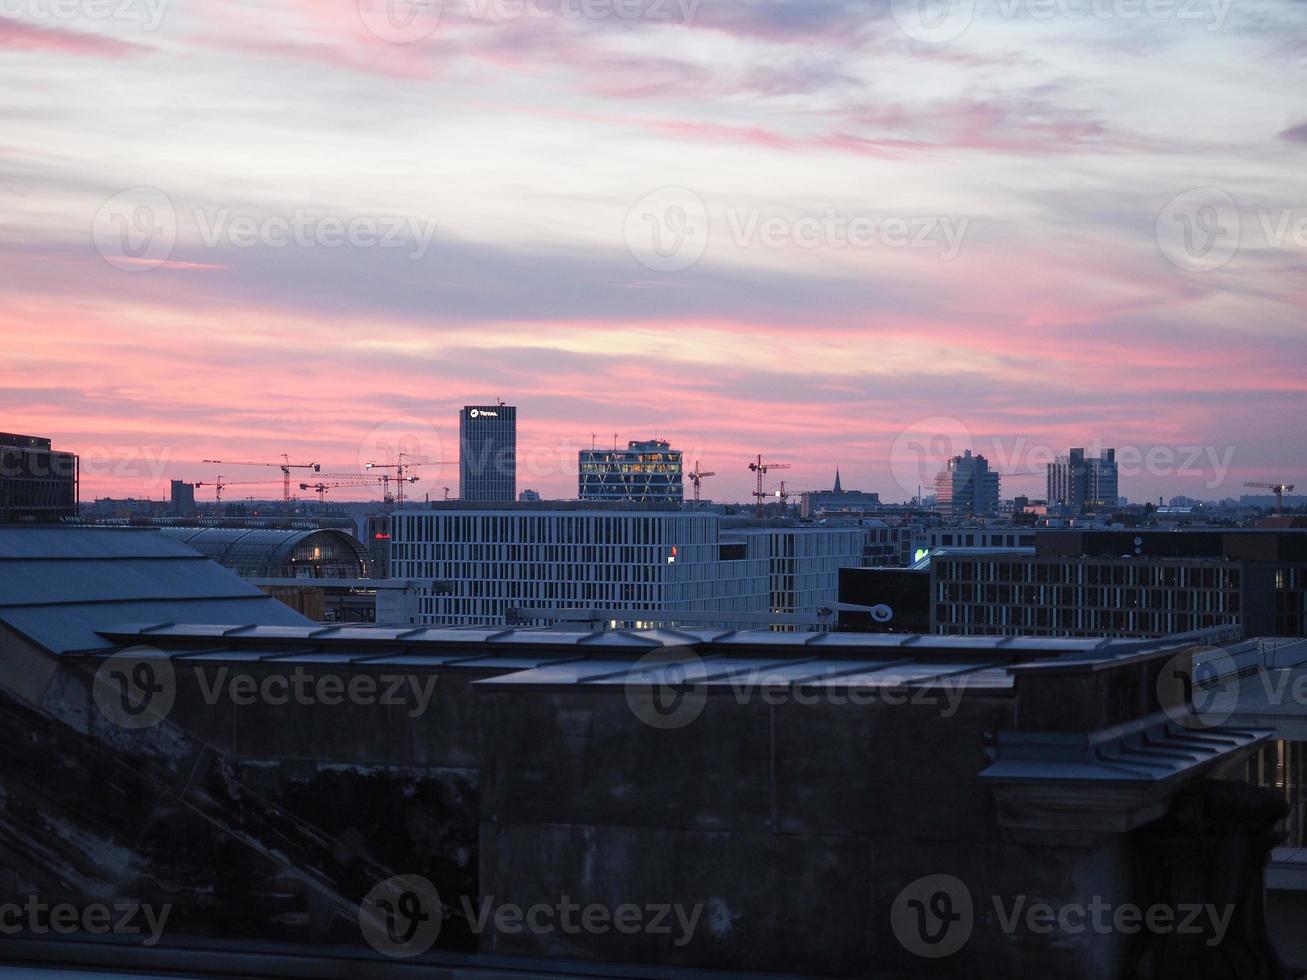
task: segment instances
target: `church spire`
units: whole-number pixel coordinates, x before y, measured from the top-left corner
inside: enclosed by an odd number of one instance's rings
[[[840,494],[843,492],[842,488],[840,475],[838,467],[837,467],[833,489],[833,493]]]

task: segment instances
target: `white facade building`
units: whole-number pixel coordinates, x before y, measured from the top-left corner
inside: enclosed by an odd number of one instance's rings
[[[469,509],[437,506],[429,511],[402,511],[391,516],[391,575],[424,581],[419,607],[420,624],[503,625],[510,609],[618,609],[649,610],[648,622],[675,622],[674,614],[660,619],[655,613],[724,611],[734,613],[807,612],[834,605],[838,594],[838,567],[859,565],[863,535],[858,529],[762,528],[722,530],[720,514],[699,511],[568,509]]]

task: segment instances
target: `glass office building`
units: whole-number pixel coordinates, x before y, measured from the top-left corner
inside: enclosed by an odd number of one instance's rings
[[[578,499],[594,501],[682,503],[684,495],[682,451],[671,449],[666,440],[630,441],[626,449],[602,449],[582,450],[579,454]]]
[[[502,405],[468,406],[460,411],[460,500],[482,503],[516,500],[516,407]]]

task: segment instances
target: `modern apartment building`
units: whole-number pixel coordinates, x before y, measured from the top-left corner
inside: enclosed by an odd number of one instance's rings
[[[480,503],[511,502],[516,499],[516,407],[497,404],[488,406],[465,406],[460,413],[459,471],[460,475],[460,500]]]
[[[1119,488],[1118,469],[1114,449],[1103,449],[1097,458],[1087,457],[1083,448],[1071,448],[1068,454],[1059,457],[1047,466],[1047,502],[1050,507],[1058,506],[1067,508],[1075,512],[1117,506]]]
[[[857,528],[826,529],[783,527],[726,529],[716,512],[549,502],[492,509],[459,504],[391,515],[391,575],[429,581],[420,602],[420,622],[427,624],[504,624],[511,610],[612,609],[648,611],[642,622],[676,622],[675,612],[751,613],[763,618],[772,613],[810,612],[832,607],[837,597],[839,567],[859,564],[864,534]]]
[[[580,450],[578,462],[578,498],[585,501],[681,504],[684,498],[682,451],[672,449],[668,442],[660,440],[629,441],[627,449],[602,449]]]
[[[937,475],[935,484],[936,508],[945,518],[960,519],[975,516],[992,516],[998,512],[1000,493],[1000,474],[990,470],[987,458],[967,450],[963,454],[949,459],[944,470]]]
[[[0,433],[0,523],[45,523],[77,516],[79,491],[79,460],[76,455],[53,450],[50,438]]]
[[[1049,531],[1037,532],[1034,554],[942,552],[931,564],[930,587],[933,632],[964,635],[1123,636],[1149,637],[1214,626],[1237,625],[1249,636],[1300,636],[1307,632],[1307,532],[1270,530],[1222,531]]]

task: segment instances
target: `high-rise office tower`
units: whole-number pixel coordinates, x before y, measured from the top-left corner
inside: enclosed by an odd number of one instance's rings
[[[999,474],[990,470],[987,459],[981,455],[974,455],[967,449],[963,455],[950,458],[945,468],[936,476],[936,507],[945,517],[960,518],[975,516],[989,516],[997,513],[1000,493],[1000,481]]]
[[[660,440],[630,441],[626,449],[596,449],[579,451],[578,471],[579,499],[595,501],[661,502],[681,504],[684,496],[682,451],[671,449],[668,442]]]
[[[1071,448],[1068,454],[1059,457],[1047,466],[1047,498],[1049,506],[1064,506],[1078,512],[1087,509],[1116,506],[1118,497],[1118,471],[1114,449],[1102,449],[1099,458],[1086,457],[1084,448]]]
[[[460,500],[482,502],[514,501],[516,497],[516,407],[497,404],[488,406],[465,406],[460,413]]]

